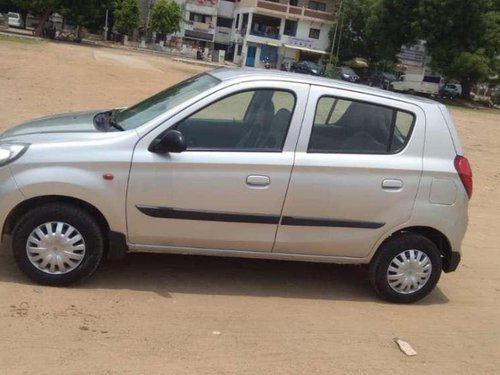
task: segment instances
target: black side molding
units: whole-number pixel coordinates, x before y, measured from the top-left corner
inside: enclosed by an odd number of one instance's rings
[[[138,205],[137,208],[143,213],[148,216],[161,218],[208,221],[229,222],[249,223],[266,224],[279,224],[279,216],[250,214],[243,214],[219,212],[185,210],[162,207],[146,206]]]
[[[311,218],[296,217],[284,216],[281,221],[281,225],[298,226],[330,227],[357,228],[373,229],[377,229],[383,227],[385,223],[372,222],[364,221],[340,220],[333,219]]]
[[[151,217],[173,219],[190,220],[226,222],[243,223],[268,224],[280,224],[280,216],[270,215],[246,214],[219,212],[186,210],[164,207],[137,205],[137,209],[144,214]],[[381,228],[385,223],[372,222],[315,218],[309,218],[285,216],[281,220],[281,225],[296,226],[331,227],[357,228],[374,229]]]

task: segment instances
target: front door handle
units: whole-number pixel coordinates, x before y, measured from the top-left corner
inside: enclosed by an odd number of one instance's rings
[[[402,188],[403,186],[403,181],[398,179],[386,179],[382,181],[382,188],[388,190],[397,190]]]
[[[270,183],[270,179],[268,176],[260,175],[248,175],[246,179],[246,184],[250,186],[259,187],[264,187],[269,185]]]

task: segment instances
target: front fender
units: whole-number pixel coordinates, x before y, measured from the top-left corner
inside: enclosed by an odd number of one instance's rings
[[[75,166],[63,166],[59,165],[47,166],[40,165],[35,167],[27,168],[20,166],[12,166],[13,177],[20,191],[26,200],[32,198],[57,195],[80,199],[90,204],[100,211],[106,219],[111,230],[126,234],[126,215],[125,206],[128,175],[130,164],[125,162],[122,166],[115,165],[111,167],[107,164],[105,168],[97,164],[88,166],[84,168]],[[104,179],[102,174],[112,174],[113,180]]]

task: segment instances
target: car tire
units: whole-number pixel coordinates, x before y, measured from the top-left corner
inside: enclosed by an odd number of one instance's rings
[[[30,210],[19,220],[12,233],[12,249],[15,260],[22,271],[31,279],[41,284],[56,286],[70,284],[91,276],[100,264],[104,250],[104,240],[102,230],[91,215],[86,211],[70,204],[62,203],[50,203]]]
[[[403,233],[394,236],[382,244],[369,266],[369,273],[370,281],[377,294],[382,298],[390,302],[399,303],[412,303],[418,301],[428,295],[434,288],[439,280],[442,269],[442,263],[440,251],[432,241],[421,235],[410,233]]]

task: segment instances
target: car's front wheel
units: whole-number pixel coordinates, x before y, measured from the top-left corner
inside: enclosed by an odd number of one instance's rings
[[[64,203],[50,203],[33,209],[25,214],[19,221],[12,232],[12,248],[15,259],[21,270],[30,278],[40,283],[50,285],[63,285],[75,282],[89,276],[97,269],[103,254],[104,244],[102,231],[92,216],[83,209]]]
[[[434,288],[439,280],[442,268],[442,264],[440,252],[436,245],[426,237],[411,233],[405,233],[394,236],[384,243],[381,247],[372,261],[369,268],[370,280],[377,294],[390,302],[403,303],[409,303],[418,301],[430,293]]]

